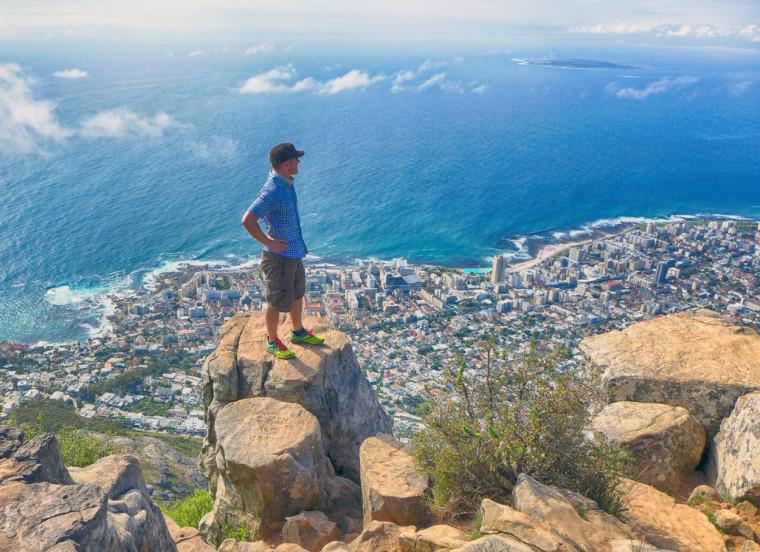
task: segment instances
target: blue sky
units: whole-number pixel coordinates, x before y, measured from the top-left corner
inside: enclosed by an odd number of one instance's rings
[[[185,35],[189,33],[215,34],[257,32],[374,38],[380,40],[404,37],[475,37],[478,33],[501,34],[518,31],[543,34],[650,40],[673,43],[698,42],[760,48],[760,2],[753,0],[716,1],[712,0],[467,0],[366,0],[360,3],[353,0],[259,0],[255,1],[229,0],[68,0],[57,1],[26,0],[22,2],[4,2],[0,7],[0,40],[19,37],[97,36],[115,32],[141,32]]]

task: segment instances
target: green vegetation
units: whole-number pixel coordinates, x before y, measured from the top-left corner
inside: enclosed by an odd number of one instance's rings
[[[432,480],[433,506],[439,513],[453,516],[474,514],[484,496],[508,504],[519,473],[527,473],[541,482],[579,492],[595,500],[608,512],[618,514],[624,510],[621,480],[630,460],[620,449],[585,438],[583,431],[589,420],[592,405],[599,404],[600,388],[596,378],[585,376],[572,369],[560,366],[567,355],[563,350],[541,351],[533,343],[528,354],[514,362],[508,362],[505,353],[494,351],[494,339],[489,339],[483,352],[487,359],[482,375],[471,375],[463,358],[442,372],[451,394],[430,403],[431,412],[423,418],[424,426],[412,439],[413,452],[420,467]]]
[[[233,538],[239,541],[247,542],[251,540],[252,533],[249,527],[245,524],[241,522],[237,527],[233,527],[225,523],[223,530],[227,538]]]
[[[135,412],[150,416],[169,416],[168,412],[171,407],[170,403],[154,401],[148,397],[124,407],[124,410],[131,412]]]
[[[13,412],[12,418],[20,425],[26,423],[38,426],[40,432],[49,432],[58,433],[63,427],[69,427],[116,435],[127,435],[128,431],[125,421],[121,420],[108,419],[100,417],[94,418],[84,418],[79,416],[72,404],[48,399],[37,399],[23,404]]]
[[[213,499],[208,491],[198,489],[190,496],[184,499],[165,505],[161,505],[162,512],[173,520],[181,527],[190,527],[197,528],[202,517],[213,509]]]
[[[107,437],[103,438],[91,435],[87,430],[69,425],[61,425],[54,423],[57,428],[54,432],[60,444],[64,465],[71,467],[87,467],[101,458],[121,452]],[[24,433],[25,442],[39,435],[50,431],[51,424],[47,423],[44,414],[39,413],[34,422],[25,421],[20,422],[14,413],[10,419],[10,425],[19,427]]]

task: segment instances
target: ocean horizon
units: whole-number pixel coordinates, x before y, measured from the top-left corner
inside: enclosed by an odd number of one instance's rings
[[[18,42],[0,42],[0,81],[29,107],[47,112],[47,135],[33,143],[1,137],[0,182],[0,341],[61,342],[86,339],[101,331],[109,293],[129,293],[151,273],[181,261],[241,263],[256,259],[261,250],[239,223],[267,176],[267,150],[277,142],[290,141],[306,151],[296,183],[305,239],[314,258],[346,262],[367,256],[467,268],[485,267],[493,254],[506,254],[516,262],[534,255],[531,244],[569,241],[620,224],[716,215],[760,218],[760,77],[758,51],[682,49],[672,53],[628,46],[598,48],[594,43],[515,46],[498,51],[481,46],[405,52],[378,49],[332,50],[313,55],[306,46],[283,48],[274,40],[272,49],[249,55],[241,42],[195,48],[176,44],[136,48],[66,45],[45,54]]]

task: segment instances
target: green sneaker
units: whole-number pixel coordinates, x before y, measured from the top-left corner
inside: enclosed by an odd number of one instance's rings
[[[289,359],[295,357],[295,353],[291,350],[278,338],[273,342],[267,342],[266,350],[277,358],[282,359]]]
[[[291,331],[291,343],[305,344],[314,345],[320,345],[324,343],[324,338],[316,335],[309,330],[305,330],[306,333],[300,336]]]

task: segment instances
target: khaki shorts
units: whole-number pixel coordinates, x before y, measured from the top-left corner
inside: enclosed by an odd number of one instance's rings
[[[305,295],[305,269],[301,259],[288,258],[268,251],[262,251],[261,267],[266,279],[267,287],[266,299],[268,304],[278,311],[283,312],[290,312],[294,301]]]

